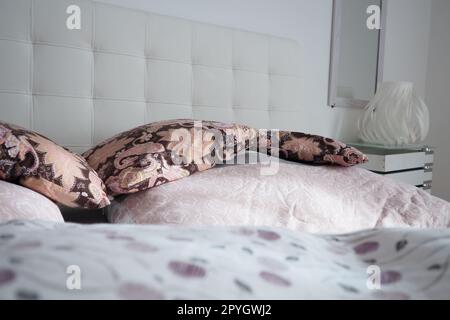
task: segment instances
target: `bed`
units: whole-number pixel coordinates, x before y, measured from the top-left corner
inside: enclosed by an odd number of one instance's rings
[[[130,143],[120,132],[152,123],[158,128],[191,119],[208,120],[225,131],[239,123],[248,128],[289,130],[287,136],[298,136],[304,85],[301,45],[293,40],[86,1],[21,0],[17,1],[0,0],[0,47],[6,63],[0,76],[0,120],[26,128],[4,126],[0,133],[0,144],[9,155],[0,161],[10,161],[24,145],[42,161],[44,137],[28,133],[33,130],[53,139],[51,148],[69,160],[60,165],[58,175],[45,169],[46,178],[51,172],[53,185],[36,186],[18,179],[0,184],[0,197],[9,213],[18,211],[17,220],[2,212],[0,223],[0,299],[446,299],[450,296],[449,251],[450,204],[414,187],[400,184],[356,167],[348,168],[324,165],[340,162],[324,157],[306,155],[307,164],[275,160],[278,170],[272,175],[261,174],[265,167],[259,160],[254,164],[233,161],[224,165],[188,167],[154,180],[151,186],[140,184],[136,190],[102,178],[113,169],[99,166],[94,168],[91,149],[105,155],[101,141],[113,142],[118,138]],[[334,139],[308,136],[327,150],[339,149],[348,163],[362,155]],[[75,31],[65,27],[67,5],[79,5],[83,19],[82,29]],[[48,191],[56,185],[61,194],[65,183],[70,185],[70,195],[65,194],[64,204],[76,203],[85,210],[58,208],[43,195],[57,202],[58,194]],[[131,154],[132,161],[166,161],[160,149],[158,158]],[[33,144],[23,140],[6,141],[14,132],[34,137]],[[63,177],[70,164],[76,164],[78,174],[67,180]],[[152,134],[134,136],[156,146],[149,138]],[[245,144],[244,153],[247,160],[254,155]],[[110,189],[108,196],[102,186],[104,181]],[[126,178],[132,180],[141,175],[133,173]],[[69,223],[68,220],[102,223]]]

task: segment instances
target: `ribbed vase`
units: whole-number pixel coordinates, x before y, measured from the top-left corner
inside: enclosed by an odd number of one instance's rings
[[[421,98],[416,94],[413,83],[409,82],[384,82],[380,86],[376,94],[366,107],[363,115],[358,122],[359,136],[362,141],[366,143],[390,146],[397,146],[417,144],[425,139],[429,130],[429,112],[427,107]]]

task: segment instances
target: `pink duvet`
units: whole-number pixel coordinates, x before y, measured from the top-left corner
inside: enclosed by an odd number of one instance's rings
[[[360,168],[348,168],[324,166],[315,167],[292,163],[280,162],[278,173],[271,176],[261,176],[261,165],[227,165],[193,175],[189,178],[166,184],[156,188],[130,195],[111,206],[108,215],[111,222],[117,223],[203,225],[247,225],[286,227],[295,230],[326,233],[339,233],[377,227],[445,228],[450,226],[450,204],[419,189],[405,184],[401,184]]]

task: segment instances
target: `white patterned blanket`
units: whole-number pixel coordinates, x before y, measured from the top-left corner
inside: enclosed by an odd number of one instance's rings
[[[270,299],[446,299],[450,298],[450,274],[448,268],[450,257],[450,231],[398,229],[372,230],[337,236],[317,235],[280,229],[256,227],[243,227],[227,228],[215,227],[201,228],[168,226],[104,225],[83,225],[43,222],[14,221],[0,226],[0,299]]]

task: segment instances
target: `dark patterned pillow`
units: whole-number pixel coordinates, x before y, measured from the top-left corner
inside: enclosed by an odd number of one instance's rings
[[[217,162],[233,159],[236,153],[246,148],[249,140],[256,133],[252,128],[242,125],[228,124],[212,121],[198,121],[187,119],[180,120],[169,120],[147,124],[119,134],[99,144],[83,154],[90,166],[96,170],[105,183],[109,192],[113,195],[128,194],[147,189],[188,176],[198,171],[202,171],[213,167]]]
[[[89,208],[95,209],[102,208],[110,203],[104,190],[105,186],[94,170],[92,170],[83,158],[59,146],[43,136],[31,131],[12,125],[0,122],[0,179],[18,183],[42,194],[57,202],[70,207]]]
[[[333,139],[324,137],[317,135],[312,135],[299,132],[279,131],[279,139],[273,138],[274,134],[269,134],[263,138],[267,139],[267,143],[271,146],[271,150],[277,149],[280,158],[291,161],[308,163],[321,165],[326,164],[330,164],[344,166],[351,166],[367,162],[368,160],[367,156],[355,148]],[[260,141],[263,140],[260,136]]]

